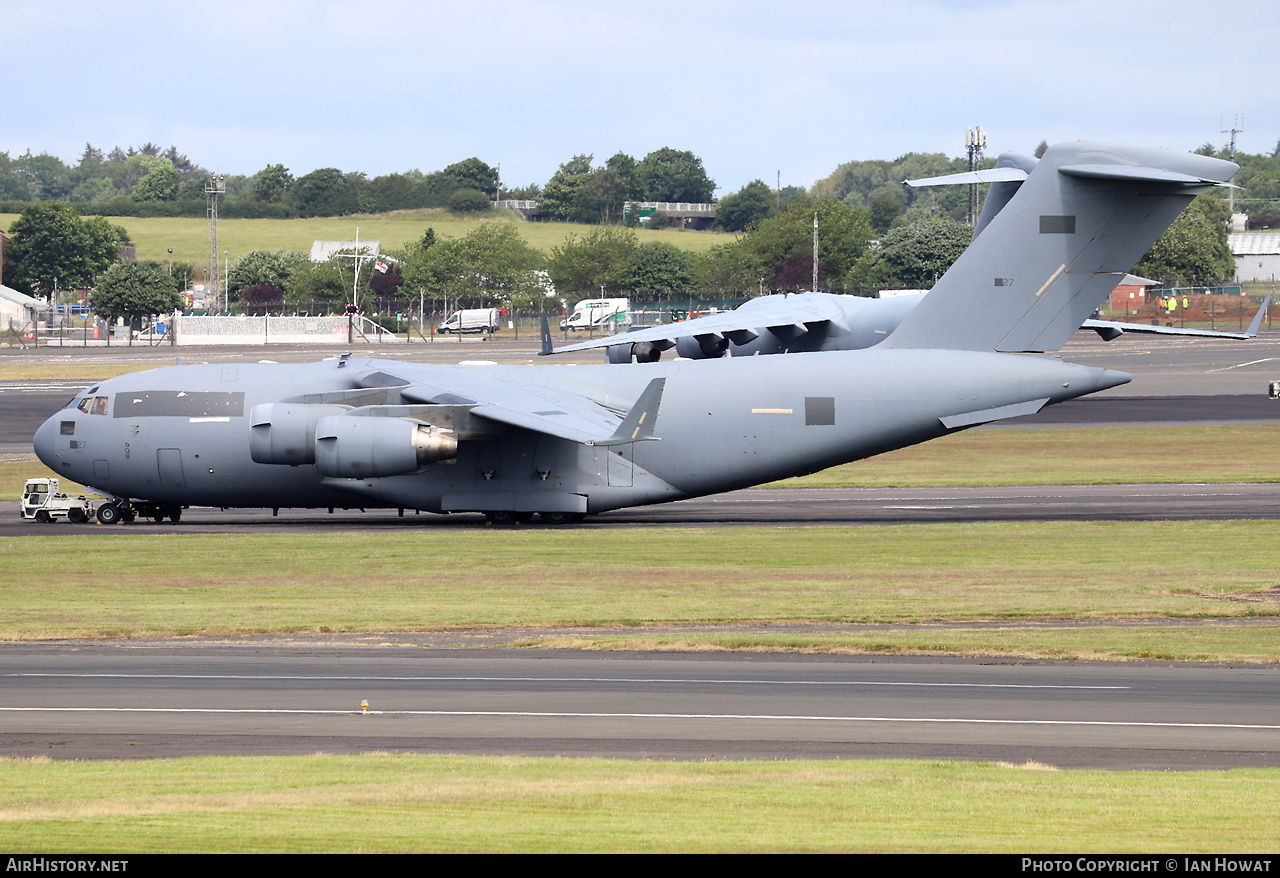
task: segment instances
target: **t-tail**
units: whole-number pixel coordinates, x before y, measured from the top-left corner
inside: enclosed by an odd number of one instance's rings
[[[976,237],[968,248],[884,343],[885,347],[1012,352],[1058,351],[1195,196],[1215,185],[1228,185],[1239,166],[1220,159],[1159,149],[1068,142],[1050,148],[1039,162],[1019,156],[1002,156],[996,169],[910,182],[914,185],[968,182],[993,182]]]

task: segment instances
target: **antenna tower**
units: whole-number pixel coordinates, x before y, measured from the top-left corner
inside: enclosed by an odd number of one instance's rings
[[[965,143],[970,171],[978,170],[982,160],[983,151],[987,145],[987,134],[980,126],[968,129],[965,134]],[[978,183],[970,184],[968,222],[971,227],[976,224],[978,195]]]
[[[1243,132],[1243,114],[1238,114],[1235,118],[1232,129],[1222,128],[1220,133],[1229,133],[1231,136],[1227,149],[1230,160],[1234,161],[1236,142],[1236,135]],[[1234,187],[1229,188],[1229,201],[1231,213],[1235,214],[1234,205]],[[1220,126],[1225,124],[1222,120],[1222,116],[1220,114]]]
[[[209,219],[210,229],[209,267],[207,277],[207,287],[215,298],[222,289],[219,267],[218,248],[217,214],[218,196],[225,193],[225,177],[219,173],[215,173],[207,180],[204,190],[207,197],[207,211]],[[229,302],[224,302],[224,307],[229,306]]]

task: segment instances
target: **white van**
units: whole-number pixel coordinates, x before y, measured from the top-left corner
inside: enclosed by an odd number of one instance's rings
[[[629,324],[629,300],[624,298],[583,300],[578,302],[569,316],[560,322],[560,330],[569,332],[591,329],[604,329],[610,331],[620,331]]]
[[[457,334],[476,333],[491,334],[497,332],[499,327],[499,312],[495,307],[486,309],[467,309],[456,311],[448,318],[437,326],[436,331],[440,334]]]

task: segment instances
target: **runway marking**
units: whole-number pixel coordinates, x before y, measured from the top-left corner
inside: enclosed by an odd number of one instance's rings
[[[463,711],[369,710],[368,716],[485,717],[608,719],[718,720],[807,721],[849,723],[963,724],[1198,729],[1280,731],[1280,725],[1267,724],[1197,723],[1123,721],[1110,721],[905,717],[793,715],[565,712],[501,711]],[[91,707],[0,707],[0,712],[65,713],[145,713],[170,714],[272,715],[363,716],[360,710],[290,709],[258,709]]]
[[[1131,686],[1109,685],[1022,684],[897,681],[713,679],[672,678],[554,677],[433,676],[261,675],[132,674],[90,674],[31,672],[3,674],[8,678],[131,679],[250,680],[264,682],[276,681],[441,682],[596,683],[752,685],[853,686],[887,686],[1034,690],[1039,689],[1062,690],[1130,690]]]
[[[1226,371],[1237,368],[1268,362],[1275,361],[1280,358],[1273,358],[1275,357],[1256,360],[1216,369],[1207,370],[1207,373],[1212,373]]]

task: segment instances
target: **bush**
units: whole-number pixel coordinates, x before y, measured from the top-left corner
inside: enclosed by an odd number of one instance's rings
[[[492,206],[490,199],[481,191],[474,189],[461,189],[454,192],[449,198],[448,205],[449,209],[458,212],[477,212],[490,210]]]

